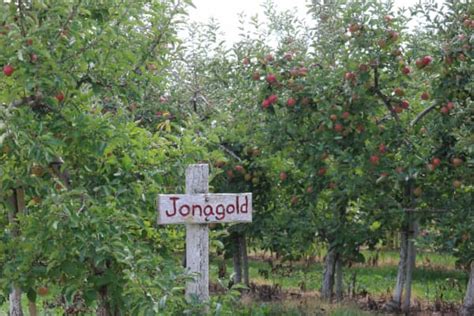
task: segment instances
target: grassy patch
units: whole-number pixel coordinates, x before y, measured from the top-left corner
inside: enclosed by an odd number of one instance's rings
[[[459,303],[462,301],[467,281],[467,274],[463,271],[455,269],[455,260],[452,256],[432,253],[424,253],[417,256],[417,267],[414,273],[413,284],[413,296],[416,300],[433,302],[440,297],[443,301]],[[299,291],[302,287],[307,291],[319,291],[321,284],[323,266],[319,261],[306,267],[303,263],[285,263],[281,266],[272,269],[268,263],[262,260],[250,260],[250,275],[251,281],[260,284],[278,284],[284,289]],[[352,274],[356,272],[356,292],[366,292],[374,296],[390,295],[396,282],[398,259],[398,253],[394,251],[386,251],[379,254],[378,266],[359,264],[344,268],[345,278],[345,285],[349,284]],[[217,280],[217,266],[214,261],[211,266],[211,280]],[[226,262],[228,274],[232,271],[232,264],[230,260]],[[368,258],[376,254],[368,251],[363,254]]]

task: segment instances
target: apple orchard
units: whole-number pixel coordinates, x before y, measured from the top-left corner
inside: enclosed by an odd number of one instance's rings
[[[268,288],[288,294],[290,290],[268,281],[287,267],[287,279],[295,278],[294,269],[317,270],[313,280],[297,279],[300,293],[311,289],[318,305],[338,302],[359,304],[357,296],[369,302],[359,308],[391,312],[442,311],[474,315],[473,106],[473,50],[474,8],[466,1],[446,1],[442,9],[435,3],[417,4],[402,12],[395,9],[390,1],[313,1],[308,4],[308,25],[289,11],[278,11],[272,1],[264,4],[265,22],[256,17],[241,17],[240,38],[236,43],[221,42],[218,25],[188,22],[186,16],[192,1],[5,1],[0,4],[0,106],[0,313],[39,315],[43,313],[73,315],[175,315],[179,314],[254,315],[286,314],[288,307],[262,303],[262,291]],[[192,277],[181,263],[185,246],[184,227],[157,225],[156,195],[167,197],[167,220],[192,216],[212,216],[210,253],[211,273],[211,300],[204,302],[186,300],[183,287]],[[183,201],[176,193],[184,192],[184,173],[188,164],[205,163],[210,165],[210,190],[214,193],[251,193],[220,204]],[[417,274],[426,271],[426,259],[420,267],[420,255],[453,258],[451,270],[455,270],[456,296],[450,301],[446,285],[436,284],[435,294],[421,295],[430,280],[420,280]],[[390,252],[396,256],[393,274],[383,276],[390,288],[377,291],[369,286],[358,286],[355,269],[377,264],[378,256]],[[252,223],[225,223],[237,214],[251,216]],[[240,299],[248,294],[252,303]],[[248,214],[248,205],[253,205],[253,214]]]

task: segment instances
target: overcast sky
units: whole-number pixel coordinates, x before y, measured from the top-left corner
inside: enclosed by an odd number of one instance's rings
[[[237,40],[238,13],[243,12],[248,16],[252,16],[256,14],[263,17],[263,11],[261,7],[264,0],[193,0],[195,8],[189,8],[189,17],[191,21],[206,22],[213,16],[219,22],[221,29],[225,34],[225,38],[230,42]],[[300,17],[305,17],[307,11],[306,4],[308,0],[273,0],[278,10],[295,9]],[[407,7],[419,2],[419,0],[395,0],[395,7]],[[442,3],[442,0],[434,0],[439,3]]]

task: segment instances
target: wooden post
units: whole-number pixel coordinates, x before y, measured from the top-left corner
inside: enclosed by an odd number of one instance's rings
[[[195,274],[194,279],[186,284],[186,298],[189,300],[194,298],[206,303],[209,299],[209,230],[207,224],[186,224],[186,267],[189,272]],[[209,168],[207,164],[195,164],[189,166],[186,170],[186,194],[201,194],[208,193],[208,186]]]
[[[162,225],[175,224],[186,224],[186,269],[194,278],[186,283],[186,297],[188,301],[196,300],[202,303],[209,301],[209,236],[208,223],[245,223],[252,222],[252,193],[227,193],[209,194],[208,189],[209,168],[207,164],[196,164],[189,166],[186,170],[186,194],[159,194],[157,200],[158,224]]]

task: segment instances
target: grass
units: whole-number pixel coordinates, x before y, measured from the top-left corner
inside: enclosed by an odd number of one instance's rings
[[[458,303],[462,301],[467,281],[467,274],[455,268],[455,259],[449,255],[430,253],[424,253],[417,256],[417,267],[414,273],[412,286],[413,298],[422,301],[433,302],[440,297],[446,302]],[[286,262],[282,268],[271,271],[270,265],[262,260],[251,260],[249,270],[251,281],[257,284],[278,284],[284,289],[299,291],[302,286],[308,291],[319,291],[321,285],[323,265],[319,262],[306,267],[301,263],[295,263],[290,267]],[[391,251],[380,252],[377,266],[371,266],[364,264],[356,264],[349,268],[344,269],[344,276],[345,285],[349,284],[352,274],[356,272],[356,292],[366,292],[373,296],[390,296],[396,281],[399,252]],[[211,280],[217,280],[217,264],[213,262],[210,269]],[[364,251],[365,258],[375,256],[374,252]],[[230,259],[227,263],[227,271],[232,271],[232,264]]]
[[[286,298],[282,301],[260,302],[252,298],[242,299],[241,304],[245,311],[242,315],[323,315],[346,316],[362,316],[373,315],[358,308],[355,303],[349,302],[339,305],[332,305],[325,303],[318,299],[317,294],[321,285],[323,267],[320,260],[307,266],[300,262],[291,264],[285,263],[280,267],[272,271],[270,265],[264,259],[252,259],[249,263],[251,281],[257,284],[280,285],[284,291],[303,294],[303,296],[296,299]],[[451,256],[443,254],[427,253],[422,253],[417,256],[417,267],[414,273],[413,286],[413,297],[419,301],[432,303],[439,298],[446,302],[460,304],[462,300],[467,282],[467,274],[455,268],[455,259]],[[377,267],[366,264],[354,264],[351,268],[345,267],[344,272],[345,289],[350,281],[352,274],[356,272],[356,292],[367,292],[373,297],[389,297],[396,282],[397,269],[399,254],[395,251],[384,251],[379,253]],[[217,260],[213,259],[210,267],[211,281],[216,282],[218,270]],[[7,315],[8,305],[4,304],[0,309],[0,316]],[[229,279],[233,268],[230,259],[226,262]],[[366,258],[371,258],[375,257],[375,252],[365,251],[363,253]],[[24,311],[27,311],[26,297],[24,297]],[[51,313],[39,315],[56,315],[55,310]],[[305,291],[300,291],[303,286]],[[38,307],[42,305],[40,301]]]

